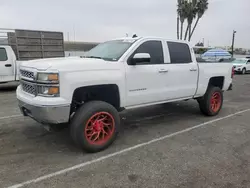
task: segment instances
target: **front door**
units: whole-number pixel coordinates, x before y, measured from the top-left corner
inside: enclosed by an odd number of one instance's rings
[[[165,83],[163,82],[164,76],[164,61],[163,52],[162,41],[158,40],[148,41],[144,42],[133,52],[128,61],[137,53],[146,53],[150,54],[151,58],[150,62],[147,62],[134,65],[129,65],[129,63],[125,65],[126,73],[126,81],[127,102],[127,106],[143,105],[148,103],[159,102],[165,100],[165,93],[163,93],[163,88]]]
[[[12,59],[11,57],[8,57],[6,49],[2,47],[2,49],[0,46],[0,83],[3,82],[9,81],[13,81],[14,79],[14,75]]]

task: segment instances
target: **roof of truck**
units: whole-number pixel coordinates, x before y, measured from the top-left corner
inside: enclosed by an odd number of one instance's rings
[[[169,39],[161,37],[149,36],[141,36],[136,37],[128,37],[116,38],[112,40],[126,40],[131,41],[135,40],[150,39],[162,40],[166,40],[172,42],[177,42],[190,44],[190,42],[183,40],[177,40]]]

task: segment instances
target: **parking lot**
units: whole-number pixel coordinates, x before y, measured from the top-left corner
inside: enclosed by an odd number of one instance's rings
[[[20,115],[15,96],[16,84],[1,85],[0,91],[0,187],[57,187],[64,188],[69,187],[110,188],[115,187],[175,187],[186,188],[203,187],[250,187],[250,75],[235,75],[233,91],[226,92],[224,96],[224,105],[220,114],[215,117],[206,117],[201,114],[196,101],[191,101],[167,104],[127,111],[121,114],[122,122],[122,129],[116,142],[105,151],[94,154],[88,154],[75,147],[69,136],[68,129],[56,133],[48,132],[37,123],[29,118]]]

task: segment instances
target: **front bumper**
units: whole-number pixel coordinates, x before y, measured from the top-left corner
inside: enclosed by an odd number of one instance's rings
[[[57,124],[66,123],[69,121],[70,107],[71,106],[35,106],[24,102],[18,99],[19,107],[24,116],[28,116],[40,123],[43,124]]]
[[[235,70],[233,71],[238,72],[242,72],[242,67],[238,68],[237,67],[233,69]]]

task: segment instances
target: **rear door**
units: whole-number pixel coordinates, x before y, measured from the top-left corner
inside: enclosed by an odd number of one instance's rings
[[[184,98],[188,98],[194,96],[195,93],[197,88],[198,72],[198,67],[197,62],[193,60],[191,53],[191,49],[188,44],[180,42],[171,42],[167,41],[165,42],[166,48],[167,50],[164,52],[169,54],[169,61],[167,65],[168,72],[165,75],[165,86],[167,95],[167,100]]]
[[[8,54],[6,48],[2,47],[0,47],[0,82],[13,81],[14,79],[14,71],[13,66],[12,57],[8,57]]]

